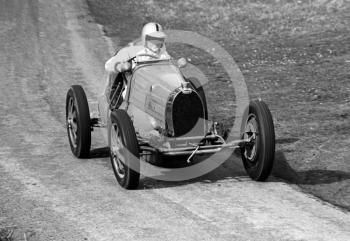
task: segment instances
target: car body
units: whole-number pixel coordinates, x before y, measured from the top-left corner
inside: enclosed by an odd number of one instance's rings
[[[112,165],[117,179],[120,185],[128,189],[137,188],[139,175],[138,165],[132,167],[128,161],[131,157],[120,151],[121,146],[133,154],[135,160],[142,159],[155,165],[160,157],[173,156],[185,157],[189,164],[194,155],[215,153],[226,148],[240,148],[242,152],[242,158],[248,173],[254,180],[265,180],[272,169],[275,145],[274,140],[274,129],[271,115],[265,103],[261,101],[252,102],[249,107],[249,114],[246,121],[246,127],[241,139],[231,141],[227,143],[222,133],[217,130],[218,123],[208,120],[208,113],[206,99],[204,91],[198,80],[185,78],[180,69],[186,64],[183,58],[177,62],[170,60],[154,60],[134,62],[134,68],[129,71],[110,76],[110,78],[115,80],[109,95],[99,97],[99,116],[83,121],[77,112],[75,115],[79,122],[90,122],[89,128],[103,127],[107,128]],[[83,97],[74,97],[74,92],[85,92],[73,86],[67,96],[67,128],[73,153],[79,158],[81,154],[71,143],[83,143],[79,136],[74,141],[73,134],[74,114],[70,114],[69,110],[83,108],[78,106],[76,102],[86,102]],[[91,146],[81,148],[86,152]],[[72,107],[68,103],[75,103],[77,107]]]

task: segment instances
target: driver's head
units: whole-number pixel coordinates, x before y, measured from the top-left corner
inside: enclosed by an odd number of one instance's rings
[[[165,43],[166,35],[163,31],[161,25],[157,23],[148,23],[143,27],[142,31],[142,35],[141,38],[144,46],[148,49],[157,54],[159,54]]]

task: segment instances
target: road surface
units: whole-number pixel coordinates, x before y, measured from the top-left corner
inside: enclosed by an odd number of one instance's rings
[[[65,128],[65,94],[71,84],[82,84],[86,90],[89,100],[94,101],[101,90],[105,76],[103,66],[113,50],[111,41],[102,36],[102,32],[87,13],[87,7],[84,1],[54,0],[50,1],[40,0],[0,0],[0,78],[1,82],[0,97],[0,229],[2,233],[14,231],[11,235],[14,240],[130,240],[325,240],[350,240],[350,214],[302,192],[298,188],[273,178],[268,183],[259,183],[248,180],[239,162],[229,161],[213,172],[192,182],[169,183],[142,178],[139,190],[125,191],[117,184],[106,153],[103,133],[96,130],[93,134],[93,159],[76,159],[71,155]]]

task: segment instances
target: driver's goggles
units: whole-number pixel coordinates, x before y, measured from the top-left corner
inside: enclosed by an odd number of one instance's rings
[[[150,43],[158,48],[162,48],[164,44],[164,39],[156,38],[153,37],[153,39],[151,36],[147,36],[146,41],[148,43]]]

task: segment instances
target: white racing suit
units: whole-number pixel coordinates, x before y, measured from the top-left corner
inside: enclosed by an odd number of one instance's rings
[[[125,47],[118,51],[116,55],[110,58],[105,64],[105,69],[108,73],[108,77],[105,85],[104,92],[105,97],[109,100],[110,95],[110,91],[118,74],[119,74],[116,68],[117,64],[135,59],[131,63],[132,70],[136,66],[135,61],[145,61],[155,59],[170,59],[169,55],[166,51],[164,46],[158,55],[141,45],[134,45],[130,46]],[[147,56],[139,56],[137,55],[148,54],[156,57],[155,58]],[[124,99],[127,89],[126,85],[122,95]]]

